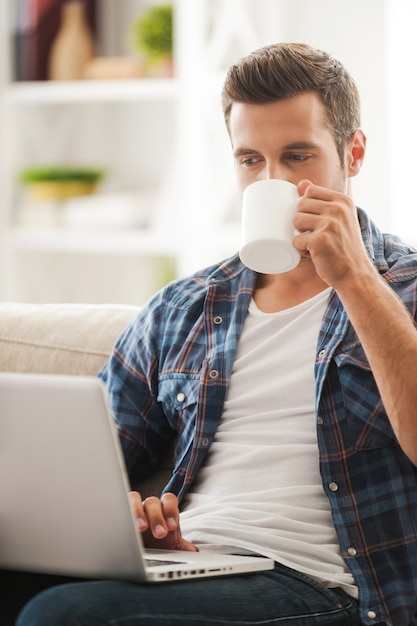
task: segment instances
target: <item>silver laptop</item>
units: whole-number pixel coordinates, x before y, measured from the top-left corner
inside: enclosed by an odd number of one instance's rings
[[[93,377],[0,373],[0,568],[93,578],[112,578],[139,581],[165,581],[207,576],[222,575],[272,569],[274,564],[273,560],[261,557],[224,555],[205,552],[144,551],[128,494],[129,486],[119,441],[106,400],[106,392],[102,381]]]

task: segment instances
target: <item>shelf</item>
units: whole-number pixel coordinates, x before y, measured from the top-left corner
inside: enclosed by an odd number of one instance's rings
[[[169,100],[176,97],[178,89],[178,80],[171,78],[167,79],[108,80],[58,81],[20,82],[12,83],[5,91],[5,99],[14,104],[55,104],[101,102],[128,102],[162,100]]]
[[[133,255],[142,256],[164,256],[168,257],[177,255],[181,242],[175,241],[170,233],[162,233],[150,230],[138,230],[80,230],[73,228],[51,228],[45,229],[15,228],[10,235],[11,250],[22,252],[56,252],[77,254],[82,253],[127,256]]]
[[[236,0],[224,0],[217,10],[215,0],[174,0],[176,15],[176,35],[174,43],[175,76],[112,80],[32,81],[10,81],[14,51],[9,33],[15,12],[15,0],[0,0],[0,26],[3,55],[0,59],[0,92],[3,163],[0,190],[0,299],[60,299],[76,301],[85,298],[113,300],[147,299],[151,291],[173,277],[186,275],[218,260],[237,248],[238,228],[223,227],[221,208],[228,201],[229,180],[223,181],[208,165],[213,154],[217,164],[222,162],[223,148],[229,150],[227,136],[220,136],[218,125],[222,124],[220,98],[224,75],[223,42],[229,50],[231,29],[219,29],[227,36],[216,44],[216,24],[223,25]],[[25,215],[25,199],[16,182],[16,173],[32,164],[64,163],[101,163],[109,175],[103,188],[103,199],[108,201],[108,216],[95,224],[84,217],[78,221]],[[98,27],[105,45],[100,51],[104,56],[118,53],[130,16],[149,3],[145,0],[118,0],[116,10],[108,0],[97,0],[104,5],[103,20]],[[104,196],[138,194],[137,214],[122,202],[120,208]],[[149,208],[149,220],[141,220],[140,211]],[[209,30],[203,16],[211,17]],[[146,198],[147,190],[152,191],[152,198]],[[208,190],[200,197],[201,189]]]

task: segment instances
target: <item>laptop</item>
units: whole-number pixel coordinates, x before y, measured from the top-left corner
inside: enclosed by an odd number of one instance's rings
[[[144,550],[128,494],[130,489],[119,440],[107,402],[104,384],[96,377],[6,373],[0,374],[0,568],[88,578],[107,578],[146,582],[161,582],[198,577],[240,574],[274,568],[274,561],[265,557],[215,554],[204,551],[199,552]]]

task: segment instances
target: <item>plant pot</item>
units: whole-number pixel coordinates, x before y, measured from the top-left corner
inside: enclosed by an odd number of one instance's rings
[[[75,181],[40,181],[28,184],[29,193],[31,200],[39,202],[49,201],[64,200],[73,197],[93,194],[97,187],[97,182]]]

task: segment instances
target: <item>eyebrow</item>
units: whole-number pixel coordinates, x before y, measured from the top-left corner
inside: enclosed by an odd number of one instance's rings
[[[245,148],[242,148],[235,150],[233,153],[235,157],[239,157],[248,155],[259,154],[259,151],[255,150],[256,149]]]
[[[301,141],[299,142],[294,142],[283,146],[282,151],[293,150],[310,150],[317,149],[318,145],[310,142]],[[247,148],[241,148],[234,151],[234,157],[236,158],[244,156],[256,154],[260,154],[259,150]]]
[[[307,149],[315,149],[318,147],[317,144],[309,142],[302,141],[300,142],[296,142],[288,144],[283,147],[283,150],[292,150],[296,149],[300,150]]]

